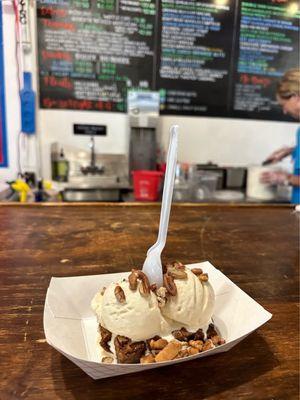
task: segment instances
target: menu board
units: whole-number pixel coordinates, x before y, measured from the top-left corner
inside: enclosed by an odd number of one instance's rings
[[[156,10],[155,0],[132,1],[128,0],[39,0],[37,9],[38,23],[40,95],[40,107],[45,108],[76,109],[85,110],[112,111],[126,111],[127,89],[132,88],[151,88],[152,84],[154,52],[154,45]]]
[[[249,118],[254,117],[264,119],[283,119],[282,111],[276,100],[276,86],[282,76],[291,69],[300,68],[299,37],[300,7],[297,2],[277,0],[261,1],[241,1],[239,5],[238,16],[239,23],[237,27],[237,46],[236,50],[237,60],[234,71],[234,81],[232,103],[233,110],[236,116]]]
[[[276,100],[276,85],[285,72],[292,68],[299,68],[299,30],[300,12],[296,1],[282,0],[242,1],[216,0],[202,1],[178,0],[37,0],[37,7],[40,104],[41,108],[70,109],[127,112],[126,98],[129,90],[155,90],[160,92],[160,113],[166,115],[198,115],[279,120],[291,120],[281,112]]]
[[[230,80],[230,73],[232,49],[234,16],[234,2],[217,5],[215,1],[200,1],[162,0],[161,5],[159,61],[157,76],[157,85],[161,92],[161,113],[166,114],[214,115],[225,116],[229,113],[227,105]]]

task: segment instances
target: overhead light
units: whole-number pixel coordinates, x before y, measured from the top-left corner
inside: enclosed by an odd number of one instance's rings
[[[228,4],[229,2],[229,0],[215,0],[215,4],[218,5],[223,6]]]
[[[287,13],[291,15],[295,15],[299,11],[299,7],[297,2],[293,2],[295,3],[291,3],[287,8]]]

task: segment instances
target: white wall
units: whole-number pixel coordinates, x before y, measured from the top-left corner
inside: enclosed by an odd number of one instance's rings
[[[87,150],[89,149],[88,145],[90,140],[89,136],[73,135],[73,123],[85,123],[107,125],[107,136],[100,136],[95,138],[95,146],[96,152],[102,153],[123,154],[128,152],[128,131],[126,127],[127,118],[124,114],[116,113],[106,113],[83,111],[69,111],[63,110],[59,111],[47,110],[41,110],[39,114],[40,122],[41,141],[42,145],[41,147],[43,164],[43,173],[48,179],[51,175],[50,166],[50,149],[51,143],[58,141],[64,145],[69,145]]]
[[[179,160],[182,162],[202,163],[212,161],[222,165],[242,166],[261,163],[271,152],[285,145],[293,145],[295,142],[295,135],[298,124],[292,123],[234,119],[212,118],[180,117],[173,117],[169,116],[161,119],[160,128],[162,132],[162,141],[165,149],[167,147],[168,139],[168,129],[174,122],[180,126]]]
[[[173,123],[178,123],[181,133],[179,151],[179,161],[184,162],[202,162],[213,161],[223,165],[243,165],[259,163],[270,153],[275,149],[285,145],[293,144],[297,123],[283,123],[266,121],[238,120],[215,118],[176,117],[161,117],[159,127],[163,148],[167,147],[169,126]],[[91,123],[108,125],[108,137],[97,137],[96,144],[97,151],[105,153],[122,153],[127,151],[128,145],[128,136],[127,119],[125,115],[117,113],[110,113],[70,111],[40,110],[37,115],[38,134],[40,139],[40,147],[43,177],[50,178],[50,144],[55,141],[81,148],[86,149],[88,144],[88,138],[72,135],[72,123]],[[12,7],[9,2],[4,1],[4,36],[7,110],[9,154],[9,168],[0,169],[0,181],[13,178],[17,172],[17,139],[20,123],[14,47],[14,17]],[[24,168],[35,169],[35,138],[30,138],[27,153],[22,163]],[[32,64],[35,70],[34,59]]]

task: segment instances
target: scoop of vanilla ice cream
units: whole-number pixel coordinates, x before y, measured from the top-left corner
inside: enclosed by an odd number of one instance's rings
[[[100,289],[100,291],[95,294],[91,302],[91,307],[93,311],[94,311],[97,316],[97,317],[99,321],[99,316],[101,315],[101,311],[103,295]]]
[[[177,296],[169,296],[165,305],[161,310],[163,316],[178,323],[182,324],[192,331],[204,326],[210,321],[213,313],[215,301],[215,297],[213,289],[209,282],[201,282],[197,276],[186,267],[185,271],[187,274],[187,279],[176,279],[175,281],[177,289]]]
[[[98,318],[98,321],[107,329],[114,334],[125,336],[135,341],[145,340],[160,334],[161,326],[161,316],[156,296],[151,290],[149,296],[142,296],[138,289],[133,291],[129,287],[128,281],[124,281],[118,284],[113,283],[108,286],[103,295],[97,293],[93,299],[91,305]],[[114,293],[116,285],[119,285],[123,289],[126,301],[123,303],[118,302]]]

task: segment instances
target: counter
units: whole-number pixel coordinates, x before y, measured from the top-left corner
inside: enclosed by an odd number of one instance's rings
[[[0,205],[0,260],[1,336],[0,387],[1,399],[28,399],[32,400],[75,399],[171,399],[250,400],[269,399],[292,400],[298,398],[298,378],[299,370],[298,333],[299,311],[298,307],[299,279],[298,238],[299,217],[289,205],[259,205],[175,204],[172,209],[168,240],[163,260],[178,259],[186,263],[209,260],[252,297],[273,314],[273,319],[230,351],[219,355],[135,374],[94,381],[82,371],[45,342],[42,317],[45,295],[51,276],[71,276],[126,271],[135,266],[141,266],[148,248],[156,240],[160,208],[158,204],[122,204],[82,204]]]

